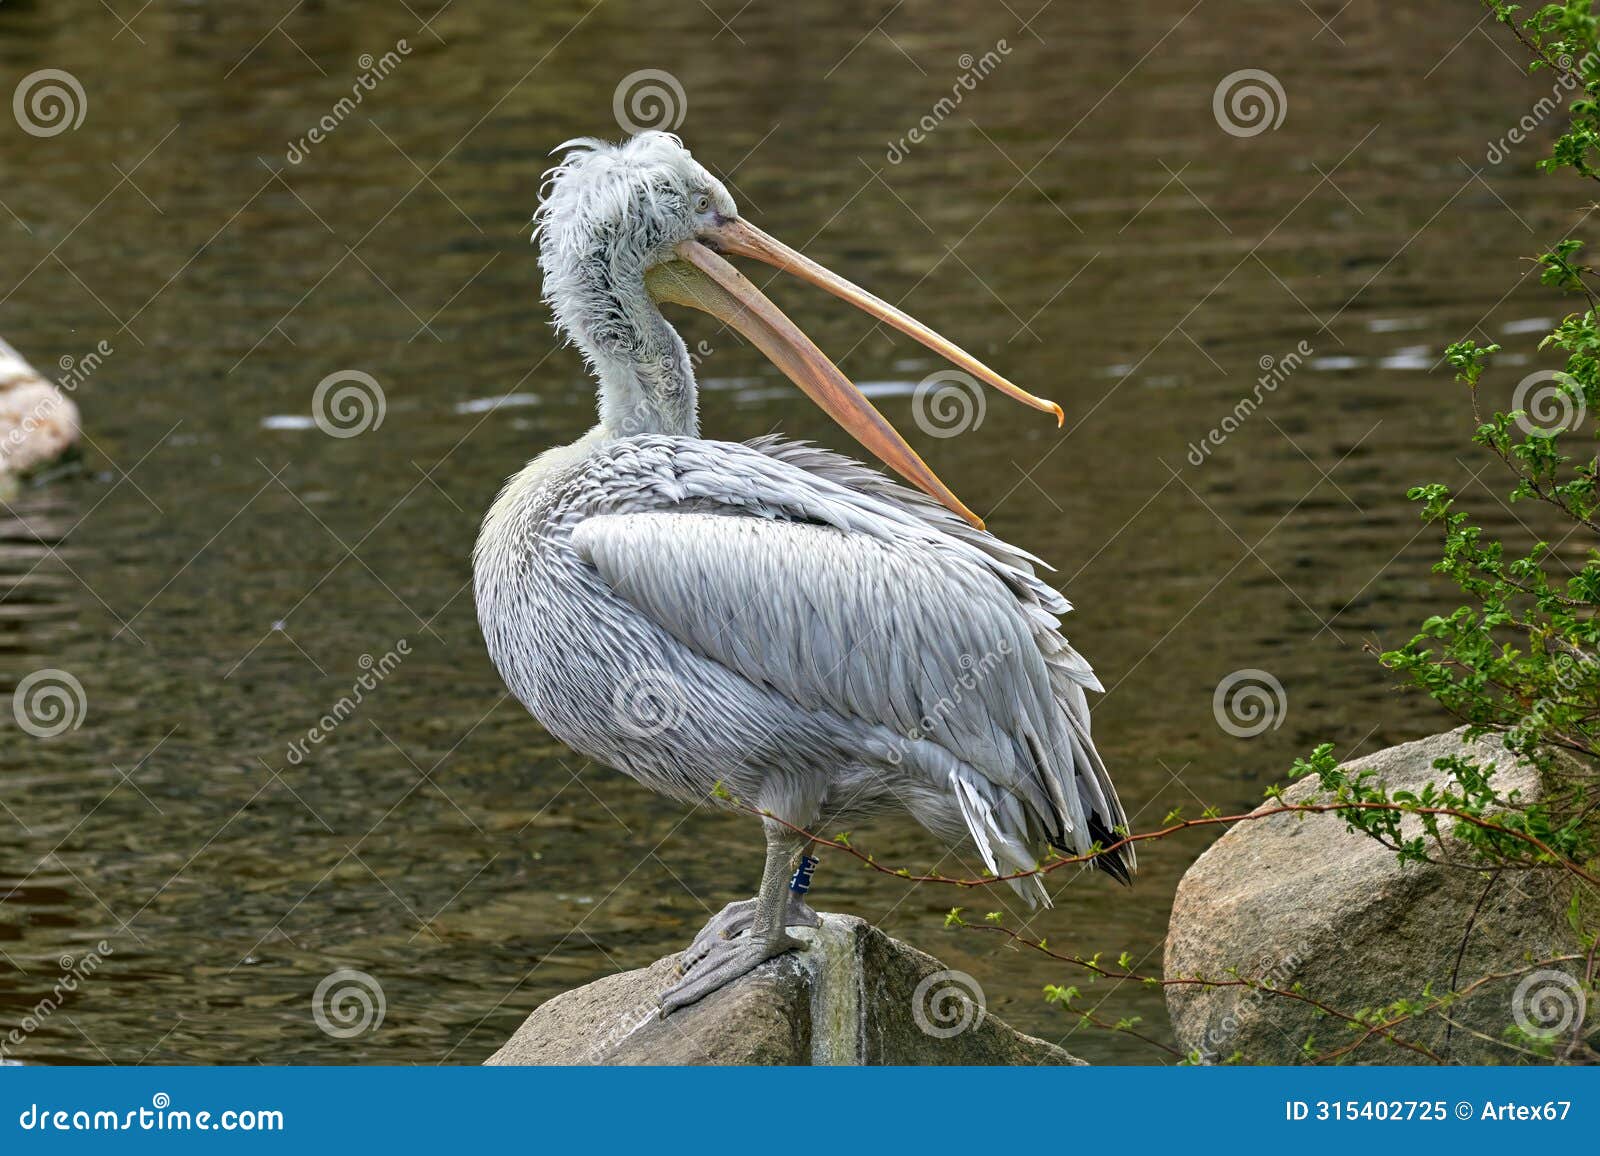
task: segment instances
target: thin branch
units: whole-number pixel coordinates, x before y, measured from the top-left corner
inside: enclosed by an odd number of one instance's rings
[[[922,874],[886,867],[858,849],[790,822],[766,810],[733,800],[734,805],[752,814],[773,821],[818,845],[845,853],[878,872],[914,883],[940,883],[966,888],[988,887],[999,883],[1049,874],[1064,867],[1084,863],[1136,843],[1165,838],[1189,829],[1254,821],[1284,814],[1311,814],[1347,811],[1391,812],[1452,818],[1472,826],[1519,840],[1551,860],[1514,865],[1527,869],[1561,869],[1599,887],[1600,877],[1564,856],[1537,837],[1456,808],[1362,801],[1264,806],[1247,813],[1182,820],[1156,830],[1126,836],[1082,854],[1059,856],[1035,868],[979,878],[962,878],[933,874]]]
[[[1291,989],[1277,987],[1258,980],[1239,978],[1223,980],[1202,979],[1198,977],[1170,979],[1143,975],[1136,972],[1107,968],[1093,960],[1063,955],[1050,949],[1041,941],[1032,940],[1007,927],[991,924],[966,924],[968,930],[997,932],[1005,935],[1013,942],[1035,949],[1052,958],[1081,967],[1104,978],[1120,980],[1131,980],[1164,987],[1183,986],[1199,986],[1207,988],[1230,987],[1245,988],[1303,1003],[1329,1016],[1358,1026],[1371,1028],[1369,1036],[1375,1031],[1400,1046],[1440,1063],[1445,1061],[1425,1045],[1404,1039],[1382,1029],[1383,1025],[1373,1026],[1355,1016],[1341,1011],[1322,1001]]]
[[[1451,973],[1450,988],[1453,993],[1458,988],[1460,972],[1467,946],[1481,910],[1499,879],[1501,873],[1499,869],[1489,873],[1486,883],[1470,914],[1463,932]],[[1450,1050],[1455,1022],[1447,1018],[1447,1024],[1444,1048],[1446,1055]]]

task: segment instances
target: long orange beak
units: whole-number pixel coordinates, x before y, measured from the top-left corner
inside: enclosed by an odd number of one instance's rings
[[[1033,408],[1054,414],[1060,427],[1064,422],[1064,413],[1058,404],[1030,393],[1006,379],[960,347],[916,319],[786,245],[746,221],[735,219],[707,234],[707,239],[721,252],[754,258],[810,283],[846,301],[910,337],[957,366],[1006,395]]]
[[[958,500],[876,408],[790,320],[746,278],[704,243],[688,240],[676,248],[679,259],[652,267],[645,282],[655,299],[702,309],[733,327],[760,350],[838,424],[891,469],[979,529],[983,521]],[[1064,420],[1060,406],[1021,389],[927,326],[743,221],[734,220],[705,235],[705,240],[721,251],[763,261],[826,290],[911,337],[1004,394]]]
[[[777,306],[726,260],[696,241],[688,241],[678,246],[679,259],[652,266],[646,273],[645,284],[654,299],[701,309],[728,324],[759,349],[823,411],[895,472],[980,529],[983,521],[959,501],[875,407]]]

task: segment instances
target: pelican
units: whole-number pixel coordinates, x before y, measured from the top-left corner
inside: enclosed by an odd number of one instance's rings
[[[681,957],[677,981],[659,996],[662,1016],[690,1004],[800,943],[787,929],[819,923],[804,898],[813,865],[807,836],[888,811],[907,812],[948,845],[973,845],[992,874],[1029,872],[1054,850],[1094,855],[1093,864],[1125,883],[1135,866],[1124,811],[1091,738],[1086,692],[1103,687],[1059,630],[1068,602],[1038,575],[1039,559],[992,536],[821,351],[725,257],[752,257],[828,291],[915,339],[1002,393],[1061,418],[1060,407],[1027,393],[927,327],[743,220],[729,191],[670,133],[644,132],[621,144],[572,140],[544,180],[534,226],[544,293],[558,331],[581,351],[598,384],[599,424],[572,444],[544,452],[508,481],[487,514],[473,555],[476,604],[488,652],[510,690],[550,733],[581,754],[683,803],[734,802],[762,817],[767,851],[758,895],[715,914]],[[915,490],[840,454],[774,436],[740,444],[701,436],[695,373],[684,342],[661,313],[666,302],[710,312],[760,349],[795,385]],[[1008,880],[1031,905],[1051,900],[1037,874]]]

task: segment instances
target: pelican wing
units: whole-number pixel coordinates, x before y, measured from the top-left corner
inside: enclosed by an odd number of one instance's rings
[[[1033,572],[1035,559],[964,523],[933,503],[847,459],[797,443],[717,443],[688,439],[631,439],[612,453],[602,482],[617,511],[584,518],[573,530],[573,545],[615,592],[686,646],[811,710],[829,710],[892,732],[908,751],[929,742],[949,753],[950,787],[989,866],[1018,865],[1021,849],[1042,840],[1081,852],[1127,822],[1091,738],[1085,689],[1101,689],[1091,670],[1059,632],[1068,604]],[[1132,866],[1129,854],[1110,867]]]

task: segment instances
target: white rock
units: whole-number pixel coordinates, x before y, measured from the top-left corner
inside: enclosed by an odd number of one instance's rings
[[[79,414],[76,404],[53,383],[45,380],[5,340],[0,340],[0,473],[13,475],[24,473],[57,458],[79,439]]]

